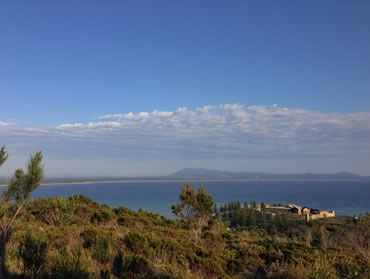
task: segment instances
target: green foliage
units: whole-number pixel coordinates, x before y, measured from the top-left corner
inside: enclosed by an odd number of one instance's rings
[[[231,228],[241,229],[256,230],[267,233],[270,235],[278,235],[282,236],[300,238],[302,239],[304,230],[307,226],[306,222],[299,218],[292,218],[286,214],[277,213],[273,215],[272,213],[267,211],[263,201],[261,204],[262,211],[256,210],[257,206],[256,202],[252,202],[249,208],[245,202],[243,208],[237,201],[223,205],[221,205],[215,217],[220,218],[225,222],[229,223]]]
[[[325,278],[369,278],[369,259],[365,250],[369,228],[368,215],[362,217],[356,222],[329,223],[324,220],[307,224],[279,214],[274,217],[268,214],[268,209],[261,212],[236,202],[219,206],[215,215],[209,216],[207,210],[203,211],[207,220],[200,231],[198,225],[199,217],[195,218],[169,220],[156,214],[142,210],[136,212],[124,207],[113,209],[96,203],[87,197],[77,195],[68,199],[63,197],[44,199],[37,199],[27,204],[26,210],[19,216],[22,225],[10,241],[7,263],[13,276],[20,276],[20,267],[17,248],[25,241],[26,232],[31,230],[33,239],[42,239],[48,242],[48,251],[43,267],[36,277],[45,279],[52,278],[88,278],[101,279],[128,278],[167,279],[224,278],[290,278],[294,279]],[[40,213],[48,209],[55,212],[59,219],[57,226],[46,222]],[[322,247],[311,245],[316,230],[322,233]],[[104,211],[109,216],[107,220],[92,218],[96,212],[102,215]],[[188,196],[198,203],[197,192]],[[14,211],[17,205],[11,204],[9,210]],[[194,232],[198,233],[195,239]]]
[[[315,228],[312,232],[312,236],[311,245],[316,247],[320,247],[323,246],[323,234],[322,230],[318,227],[319,228]]]
[[[2,194],[2,202],[4,203],[14,201],[18,204],[20,204],[24,201],[29,200],[33,191],[39,187],[44,176],[43,166],[41,166],[42,157],[43,157],[41,152],[37,152],[34,156],[31,156],[27,164],[27,173],[22,169],[16,169],[15,173],[8,183],[6,190]]]
[[[191,185],[187,184],[182,186],[182,193],[179,197],[180,203],[176,204],[171,207],[173,213],[177,216],[181,217],[183,221],[187,224],[192,234],[192,239],[196,242],[200,242],[200,235],[202,231],[204,226],[206,225],[213,214],[213,208],[214,204],[213,200],[212,195],[207,193],[203,185],[198,189],[198,193],[196,194],[194,189]]]
[[[35,239],[29,231],[27,233],[24,239],[20,244],[18,250],[18,259],[22,261],[24,274],[31,278],[37,278],[37,276],[45,262],[45,259],[47,251],[47,243],[43,241]]]
[[[142,276],[141,277],[145,278],[149,275],[152,274],[152,269],[151,265],[148,260],[144,257],[139,255],[131,255],[124,258],[124,272],[129,274],[126,274],[127,277],[132,278],[132,275],[138,274]]]
[[[115,219],[115,215],[113,214],[111,210],[103,207],[103,208],[100,209],[95,211],[91,217],[90,221],[93,223],[98,224],[108,224],[114,220]]]
[[[78,202],[77,203],[78,195],[74,195],[67,199],[66,197],[61,196],[57,196],[56,198],[60,213],[60,223],[64,224],[68,224],[73,222],[74,220],[73,216],[76,209]]]
[[[8,154],[5,150],[5,146],[1,146],[3,147],[0,150],[0,167],[8,158]]]
[[[23,169],[17,169],[12,178],[8,181],[6,189],[1,193],[0,206],[0,213],[1,221],[0,225],[1,233],[1,249],[0,253],[1,261],[1,269],[0,278],[8,278],[9,276],[6,264],[7,244],[17,227],[17,219],[24,205],[31,197],[32,192],[37,189],[40,185],[44,175],[43,166],[41,166],[42,156],[42,152],[37,152],[33,157],[32,155],[27,163],[27,169],[26,173]],[[0,151],[0,161],[3,165],[8,156],[3,146]]]
[[[267,209],[266,208],[266,206],[264,202],[260,202],[262,203],[260,204],[261,210]]]
[[[99,233],[99,230],[96,228],[92,226],[88,226],[83,232],[81,232],[80,236],[83,241],[83,247],[85,248],[89,248],[96,244],[96,240]]]
[[[210,194],[208,195],[203,185],[198,189],[198,193],[196,194],[194,189],[191,185],[187,184],[182,186],[182,193],[179,197],[180,203],[172,206],[173,213],[177,216],[181,216],[183,218],[187,218],[191,219],[195,218],[208,217],[212,216],[213,212],[213,206],[214,204],[212,196]]]
[[[58,197],[48,199],[42,198],[31,202],[28,206],[28,208],[32,208],[32,212],[36,217],[44,222],[49,225],[55,226],[71,224],[77,222],[77,221],[74,215],[77,205],[76,201],[75,196],[68,198],[60,196],[56,196]]]
[[[65,250],[62,250],[60,259],[56,266],[52,267],[52,278],[57,279],[89,279],[90,277],[89,273],[87,270],[87,265],[83,262],[82,255],[81,251],[75,251],[70,254]]]
[[[112,274],[118,278],[163,278],[161,277],[156,277],[151,263],[144,257],[139,255],[131,255],[124,257],[120,251],[115,257],[112,270]]]
[[[334,262],[334,266],[336,270],[336,272],[339,278],[352,278],[356,279],[365,278],[366,274],[368,277],[370,274],[370,270],[368,264],[365,259],[359,257],[355,258],[351,257],[347,255],[341,255],[336,258]],[[366,265],[367,267],[367,272],[366,269]]]
[[[109,278],[113,276],[119,278],[292,278],[369,278],[369,243],[370,219],[369,215],[361,216],[355,224],[328,224],[323,221],[319,221],[308,224],[284,214],[271,215],[261,202],[262,213],[258,211],[256,202],[252,202],[250,208],[246,201],[242,207],[239,201],[217,207],[203,186],[196,192],[192,186],[184,185],[179,198],[180,202],[172,207],[173,212],[183,220],[171,220],[143,210],[136,212],[123,207],[111,210],[108,206],[99,204],[84,196],[77,195],[67,198],[59,196],[55,198],[36,200],[26,204],[33,190],[37,188],[42,179],[41,153],[37,153],[29,161],[26,170],[17,170],[3,193],[1,211],[5,221],[2,227],[5,244],[9,241],[15,225],[8,226],[9,216],[16,218],[20,208],[27,205],[27,210],[20,215],[23,231],[32,230],[33,234],[16,233],[12,243],[9,253],[7,261],[21,260],[25,275],[31,278]],[[8,158],[4,146],[0,151],[0,166]],[[49,241],[48,257],[46,257],[46,245],[39,237]],[[111,255],[120,251],[113,259]]]
[[[115,256],[113,263],[112,272],[112,274],[118,278],[120,278],[121,275],[124,271],[123,259],[123,255],[121,251]]]
[[[140,253],[144,253],[145,250],[148,249],[149,245],[149,241],[148,237],[144,234],[139,232],[130,232],[126,235],[125,239],[125,243],[128,249],[129,249],[136,254]]]
[[[102,264],[106,264],[110,262],[109,245],[108,239],[103,237],[99,237],[96,241],[94,246],[93,247],[93,256],[98,262]]]

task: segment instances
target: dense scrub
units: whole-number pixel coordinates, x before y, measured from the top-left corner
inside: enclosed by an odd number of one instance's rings
[[[214,208],[216,216],[228,224],[233,229],[257,230],[266,232],[269,236],[276,236],[288,238],[291,240],[311,242],[313,236],[314,240],[318,238],[321,231],[319,224],[323,223],[327,229],[334,230],[338,229],[334,224],[343,226],[346,222],[340,221],[334,222],[332,220],[338,220],[338,218],[309,222],[307,223],[304,215],[293,214],[283,210],[276,210],[266,209],[263,202],[258,208],[256,202],[252,202],[249,204],[245,201],[242,206],[239,202],[233,202]],[[352,218],[348,216],[347,222],[353,222]]]
[[[200,237],[194,239],[191,224],[183,220],[170,220],[153,213],[141,210],[136,212],[123,207],[112,209],[106,205],[101,205],[84,196],[76,195],[69,198],[59,197],[45,199],[41,198],[28,202],[19,218],[18,230],[14,232],[9,242],[6,263],[13,278],[208,278],[369,278],[369,269],[370,215],[360,217],[356,223],[330,222],[323,220],[306,225],[300,221],[285,220],[283,216],[276,218],[264,216],[251,208],[243,212],[242,208],[229,206],[229,210],[223,209],[208,220],[202,228]],[[25,251],[33,251],[33,258]]]

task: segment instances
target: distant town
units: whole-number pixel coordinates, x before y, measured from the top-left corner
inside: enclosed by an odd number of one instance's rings
[[[302,207],[294,204],[290,204],[286,206],[280,205],[271,205],[267,204],[266,206],[265,204],[265,210],[266,212],[270,212],[274,215],[276,211],[281,212],[285,212],[299,215],[300,216],[304,216],[305,219],[308,223],[311,219],[312,220],[323,218],[335,217],[335,211],[328,211],[322,210],[306,207]],[[260,211],[261,211],[261,205],[256,209]]]

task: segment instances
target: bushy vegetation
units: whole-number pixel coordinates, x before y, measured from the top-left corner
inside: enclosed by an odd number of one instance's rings
[[[303,240],[307,239],[307,234],[313,230],[309,229],[317,222],[306,223],[304,216],[300,216],[296,214],[290,214],[277,210],[273,212],[271,210],[267,210],[263,202],[258,207],[256,202],[252,202],[249,204],[245,201],[242,205],[239,201],[226,204],[214,208],[216,216],[228,224],[229,224],[230,228],[241,230],[258,231],[262,231],[267,233],[271,236],[287,237],[296,240]]]
[[[17,216],[18,222],[7,242],[7,253],[4,259],[10,278],[104,279],[125,278],[169,279],[222,278],[263,278],[267,279],[290,278],[304,279],[329,278],[349,278],[368,279],[370,275],[370,215],[360,216],[357,220],[349,222],[336,219],[316,220],[307,224],[301,220],[278,214],[274,216],[264,211],[255,211],[256,204],[252,203],[248,206],[241,206],[238,202],[216,207],[211,196],[203,187],[197,192],[189,185],[184,185],[180,193],[180,202],[171,209],[180,217],[176,219],[167,219],[157,214],[141,210],[136,212],[122,206],[114,209],[106,205],[101,205],[82,195],[76,195],[69,197],[40,198],[22,203],[23,209]]]
[[[17,253],[18,259],[22,262],[23,268],[23,274],[30,278],[36,278],[45,262],[45,260],[47,249],[47,244],[45,241],[41,241],[36,239],[32,236],[31,232],[28,232],[25,237],[23,241],[20,242],[18,249],[18,255]]]
[[[210,218],[202,229],[199,239],[195,239],[188,220],[177,219],[171,220],[143,210],[136,212],[123,207],[111,210],[107,206],[97,204],[85,196],[76,195],[67,199],[59,197],[33,200],[29,202],[20,216],[22,224],[9,241],[6,263],[12,277],[39,278],[268,278],[369,278],[369,265],[370,215],[362,216],[354,223],[337,223],[324,220],[308,224],[297,223],[297,228],[303,228],[304,237],[298,238],[294,234],[276,229],[276,233],[269,233],[257,220],[255,225],[247,226],[229,226],[233,221],[223,220],[218,213]],[[52,203],[55,216],[64,222],[51,223],[44,217],[45,209],[50,210]],[[24,250],[33,251],[34,257],[28,257]],[[107,216],[97,222],[95,216]],[[42,243],[47,243],[47,248],[41,248]],[[275,222],[272,218],[267,224]],[[293,228],[294,223],[288,220]]]
[[[34,156],[31,156],[27,163],[26,170],[20,169],[16,169],[13,176],[7,183],[7,187],[1,192],[0,201],[0,235],[1,243],[0,256],[1,260],[0,279],[8,279],[9,275],[6,263],[7,251],[8,243],[13,233],[17,230],[19,223],[19,217],[28,201],[31,199],[33,191],[39,187],[44,176],[43,167],[41,163],[43,157],[41,152],[37,152]],[[8,154],[5,150],[5,146],[3,146],[0,151],[0,167],[8,158]],[[28,267],[24,270],[30,271],[31,276],[35,276],[35,269],[29,270]]]

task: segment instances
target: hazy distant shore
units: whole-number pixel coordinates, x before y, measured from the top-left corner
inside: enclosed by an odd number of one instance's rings
[[[162,178],[154,179],[147,179],[139,178],[137,179],[131,179],[109,180],[90,180],[82,181],[78,180],[74,181],[45,181],[42,186],[62,184],[84,184],[107,183],[120,183],[131,182],[129,183],[136,182],[163,182],[170,181],[187,182],[218,181],[288,181],[316,181],[320,182],[327,181],[333,182],[338,181],[336,182],[347,181],[364,181],[360,179],[213,179],[215,178],[203,179],[192,178],[166,179]]]
[[[61,184],[66,185],[86,184],[107,183],[118,183],[149,182],[168,182],[172,181],[172,182],[176,181],[181,182],[200,182],[205,181],[203,182],[212,181],[256,181],[254,182],[261,181],[288,181],[286,182],[293,181],[299,181],[303,182],[305,181],[310,182],[308,181],[315,182],[313,181],[322,182],[326,181],[331,182],[336,182],[365,181],[361,179],[213,179],[215,178],[203,179],[192,178],[186,179],[187,178],[169,179],[160,178],[156,179],[155,178],[147,179],[139,178],[137,179],[130,179],[108,180],[70,180],[62,181],[64,180],[52,181],[44,181],[40,186],[59,185]],[[0,186],[6,186],[5,179],[2,179]]]
[[[46,177],[42,185],[65,184],[80,184],[103,183],[114,183],[137,182],[150,182],[171,181],[188,182],[197,181],[195,182],[210,181],[339,181],[370,181],[370,176],[362,176],[347,172],[331,173],[315,173],[293,174],[277,174],[258,172],[238,172],[224,171],[200,168],[185,168],[169,175],[153,176],[119,177],[120,176],[104,177],[78,176],[70,177],[66,176]],[[4,177],[0,177],[0,185],[4,185],[6,178]]]

